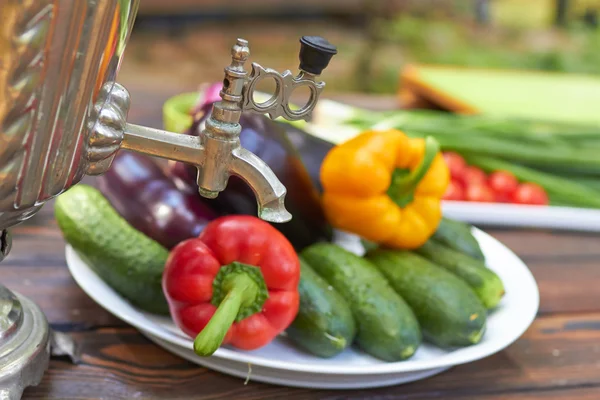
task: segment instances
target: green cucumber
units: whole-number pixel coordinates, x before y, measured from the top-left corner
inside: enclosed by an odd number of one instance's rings
[[[415,251],[434,263],[446,269],[461,278],[472,287],[479,298],[487,309],[491,309],[497,306],[505,292],[503,283],[499,277],[491,270],[485,267],[483,263],[434,241],[430,239],[420,248]]]
[[[368,254],[368,258],[384,275],[398,294],[404,298],[414,312],[422,329],[425,339],[441,347],[467,346],[478,343],[482,339],[486,326],[486,309],[472,289],[462,280],[446,270],[434,264],[428,260],[412,252],[388,250],[378,250]]]
[[[443,217],[436,231],[431,238],[455,250],[479,260],[484,261],[485,257],[477,241],[471,231],[471,226],[462,222],[461,222]]]
[[[155,314],[168,314],[168,306],[161,287],[163,269],[168,256],[168,251],[156,242],[130,226],[116,211],[98,190],[90,186],[79,184],[57,198],[55,205],[55,217],[67,243],[69,243],[80,256],[108,285],[138,308]]]
[[[388,361],[399,361],[411,357],[416,351],[422,340],[420,328],[413,312],[401,296],[397,294],[377,268],[370,262],[333,244],[323,243],[318,243],[305,248],[300,254],[320,276],[338,291],[350,306],[357,328],[356,342],[364,351],[373,356]]]
[[[351,345],[356,333],[356,326],[349,306],[342,296],[310,267],[306,261],[300,258],[301,274],[300,284],[298,288],[300,296],[300,306],[299,311],[294,321],[286,331],[287,335],[291,340],[304,349],[320,357],[327,358],[335,356]]]

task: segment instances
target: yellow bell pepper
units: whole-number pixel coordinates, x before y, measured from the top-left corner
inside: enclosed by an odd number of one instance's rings
[[[356,234],[370,241],[393,248],[413,249],[421,246],[430,238],[437,228],[442,217],[441,200],[449,182],[449,171],[439,150],[439,145],[433,138],[421,139],[410,138],[398,130],[367,131],[352,139],[333,148],[324,159],[320,173],[323,192],[322,202],[326,216],[331,225],[338,229]]]

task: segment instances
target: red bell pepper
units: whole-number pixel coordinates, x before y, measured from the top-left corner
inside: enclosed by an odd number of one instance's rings
[[[205,356],[213,354],[221,344],[229,344],[240,349],[251,350],[259,348],[267,344],[292,323],[299,309],[299,299],[298,286],[300,278],[299,259],[289,241],[278,231],[268,223],[252,216],[233,215],[217,218],[208,224],[198,238],[189,239],[178,244],[170,253],[163,275],[163,290],[168,301],[172,317],[177,325],[187,334],[194,338],[194,350],[198,355]]]

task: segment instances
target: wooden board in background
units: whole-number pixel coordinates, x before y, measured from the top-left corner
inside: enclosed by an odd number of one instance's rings
[[[409,91],[416,97],[422,97],[429,102],[453,112],[468,114],[482,113],[504,117],[534,119],[572,123],[600,125],[600,113],[597,108],[600,103],[600,77],[574,74],[510,70],[502,70],[440,66],[411,65],[404,68],[401,73],[401,87],[403,91]]]

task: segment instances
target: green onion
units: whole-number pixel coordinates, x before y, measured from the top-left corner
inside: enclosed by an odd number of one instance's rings
[[[530,144],[513,142],[486,137],[453,137],[441,135],[432,135],[428,134],[428,136],[434,136],[438,141],[444,150],[452,150],[462,153],[474,153],[507,159],[519,163],[527,163],[534,166],[550,166],[557,167],[561,166],[578,167],[596,171],[600,174],[600,157],[596,151],[588,151],[580,149],[567,148],[560,146],[534,146]],[[410,131],[405,133],[410,135],[414,132]]]

